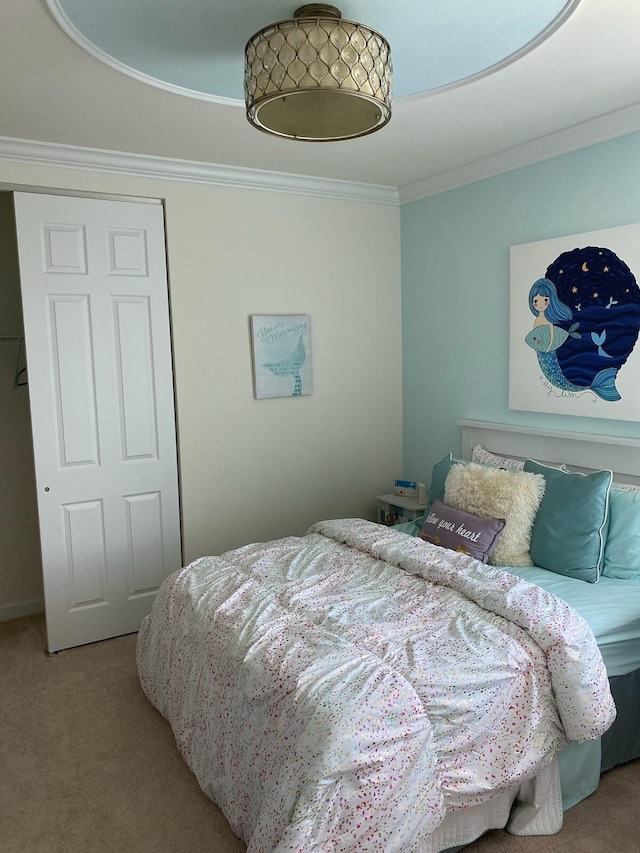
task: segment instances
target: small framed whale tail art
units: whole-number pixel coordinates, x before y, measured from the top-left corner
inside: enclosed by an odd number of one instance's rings
[[[251,330],[254,386],[254,394],[257,399],[277,397],[296,397],[310,395],[313,391],[311,340],[311,323],[309,315],[252,315],[250,319]]]

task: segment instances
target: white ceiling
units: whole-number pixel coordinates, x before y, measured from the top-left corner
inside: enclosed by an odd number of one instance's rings
[[[0,137],[137,154],[400,188],[400,199],[408,200],[640,128],[640,3],[636,0],[484,0],[393,0],[346,0],[338,4],[345,18],[361,21],[383,33],[391,43],[395,84],[393,115],[389,126],[365,138],[335,143],[303,143],[269,137],[251,128],[244,115],[241,86],[243,42],[257,29],[292,15],[294,7],[275,0],[105,0],[97,5],[78,0],[2,0],[0,15]]]

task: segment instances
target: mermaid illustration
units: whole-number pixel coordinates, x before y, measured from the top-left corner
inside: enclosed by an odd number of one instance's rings
[[[536,281],[529,291],[529,308],[536,317],[533,329],[525,336],[525,343],[536,352],[541,370],[548,381],[561,390],[576,393],[591,390],[602,399],[612,401],[620,399],[620,395],[615,386],[617,368],[608,368],[600,370],[594,377],[589,386],[578,385],[568,380],[560,366],[556,352],[569,338],[581,339],[582,335],[578,330],[580,324],[575,322],[567,330],[555,325],[555,323],[572,321],[573,311],[559,298],[555,285],[549,279],[541,278]],[[598,347],[602,356],[609,357],[601,348],[606,336],[606,331],[599,337],[592,333],[591,338]]]
[[[579,324],[575,322],[567,331],[556,326],[553,334],[549,331],[550,325],[532,329],[525,337],[525,343],[536,351],[540,367],[547,380],[561,390],[576,393],[591,390],[602,399],[612,401],[620,399],[620,395],[615,386],[617,368],[604,368],[594,376],[590,386],[580,386],[569,381],[564,374],[561,368],[555,351],[570,337],[579,339],[583,336],[577,331]]]
[[[550,395],[572,397],[589,391],[604,402],[620,401],[621,395],[616,386],[619,372],[632,354],[640,334],[640,289],[630,268],[613,250],[601,245],[588,245],[562,252],[547,266],[543,277],[537,279],[530,288],[528,298],[529,309],[534,316],[533,328],[524,336],[524,343],[534,351],[542,374],[542,382],[548,386]]]
[[[540,278],[532,286],[529,293],[529,308],[536,318],[534,322],[534,329],[541,326],[549,327],[547,352],[557,348],[560,344],[554,346],[555,328],[555,323],[571,321],[573,312],[559,297],[554,283],[547,278]]]

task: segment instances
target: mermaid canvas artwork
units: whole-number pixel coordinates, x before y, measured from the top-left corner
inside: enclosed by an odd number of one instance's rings
[[[311,349],[310,319],[309,315],[251,315],[252,350],[254,373],[254,392],[256,398],[291,396],[296,397],[312,394]]]
[[[625,226],[601,232],[511,247],[511,273],[510,408],[636,420],[640,414],[640,396],[637,391],[640,372],[640,347],[636,348],[640,327],[640,288],[631,268],[639,266],[640,226]],[[578,242],[579,247],[561,250],[562,244]]]

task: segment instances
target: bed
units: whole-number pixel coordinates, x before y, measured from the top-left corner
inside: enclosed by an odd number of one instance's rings
[[[460,461],[449,454],[431,475],[430,510],[421,523],[392,529],[359,518],[318,521],[305,536],[252,544],[217,557],[203,557],[166,579],[139,633],[137,655],[141,684],[148,698],[171,724],[179,750],[207,795],[217,802],[249,851],[368,851],[432,853],[459,848],[489,829],[505,826],[514,834],[548,834],[560,830],[563,810],[595,790],[600,770],[640,755],[633,721],[637,719],[640,660],[640,581],[633,573],[635,554],[610,552],[609,569],[630,558],[629,578],[604,575],[607,534],[616,529],[610,509],[612,480],[632,486],[640,483],[640,443],[463,422]],[[601,500],[578,515],[606,515],[586,539],[580,564],[567,574],[528,564],[521,537],[512,534],[531,518],[527,541],[543,562],[554,559],[553,528],[535,539],[533,532],[550,494],[594,482]],[[463,508],[466,501],[504,492],[511,502],[500,518]],[[515,464],[533,456],[533,471],[471,461],[476,447]],[[428,516],[438,520],[437,538],[462,531],[458,548],[429,540]],[[472,475],[492,481],[474,492]],[[611,476],[591,470],[602,458]],[[486,541],[492,544],[483,561],[475,556]],[[632,504],[640,494],[622,489]],[[525,493],[531,506],[520,506]]]
[[[463,420],[459,422],[461,428],[463,458],[472,460],[475,447],[493,448],[501,455],[522,459],[523,447],[530,458],[544,459],[573,471],[588,473],[597,467],[612,470],[607,537],[604,551],[605,563],[610,552],[613,568],[600,576],[596,584],[585,583],[536,567],[515,568],[515,574],[541,586],[567,601],[585,618],[594,632],[605,663],[617,709],[617,718],[603,737],[580,745],[571,745],[560,754],[559,763],[564,808],[570,808],[596,790],[600,774],[620,764],[640,757],[640,571],[640,439],[523,428],[514,426]]]

